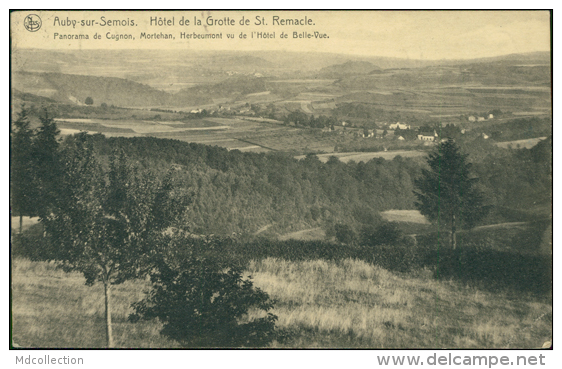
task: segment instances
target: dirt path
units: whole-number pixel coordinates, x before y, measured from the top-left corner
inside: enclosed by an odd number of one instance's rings
[[[526,225],[529,223],[527,222],[507,222],[505,223],[501,223],[488,225],[480,226],[473,228],[473,230],[481,230],[499,228],[509,228],[519,226]]]
[[[268,150],[274,151],[278,151],[278,150],[273,148],[261,145],[257,143],[246,140],[239,138],[237,138],[238,141],[250,144],[253,146],[257,146]]]
[[[324,238],[325,234],[324,230],[320,227],[316,227],[286,234],[279,237],[281,241],[292,239],[299,240],[319,240]]]
[[[257,230],[254,234],[254,235],[258,235],[258,234],[262,233],[268,229],[273,225],[271,224],[267,224],[269,225],[266,225]]]

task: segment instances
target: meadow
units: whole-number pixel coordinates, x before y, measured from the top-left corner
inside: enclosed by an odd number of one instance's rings
[[[529,293],[490,292],[448,279],[435,279],[430,270],[422,269],[407,275],[391,272],[379,266],[356,259],[327,260],[321,259],[292,261],[276,258],[265,258],[251,261],[246,268],[246,275],[251,276],[256,286],[269,293],[277,302],[273,311],[279,318],[277,325],[280,335],[269,347],[279,348],[538,348],[552,337],[552,306],[549,301]],[[88,348],[105,347],[103,291],[101,284],[86,288],[83,276],[74,273],[68,274],[56,269],[53,263],[37,262],[17,257],[12,262],[12,305],[13,343],[23,347],[42,348]],[[127,321],[131,303],[138,301],[149,287],[149,281],[137,280],[116,286],[113,291],[113,305],[114,335],[116,347],[127,348],[174,348],[177,344],[159,335],[160,324],[154,321],[133,324]]]
[[[547,280],[551,275],[551,251],[545,250],[545,234],[553,231],[546,221],[535,224],[518,222],[480,227],[468,233],[458,233],[463,249],[458,260],[445,244],[436,249],[432,245],[439,242],[430,234],[418,236],[418,246],[400,244],[372,248],[331,243],[319,240],[325,233],[319,228],[289,234],[278,241],[257,239],[252,242],[228,243],[215,250],[216,256],[244,267],[244,275],[276,301],[273,312],[279,319],[277,323],[278,337],[268,348],[537,348],[552,338],[552,286]],[[101,283],[87,288],[83,275],[76,273],[63,273],[53,262],[35,261],[19,255],[12,258],[12,341],[22,347],[45,348],[100,348],[105,346],[103,289]],[[178,344],[159,335],[161,324],[156,321],[130,323],[127,319],[132,310],[131,304],[142,299],[150,287],[150,280],[127,281],[112,288],[115,345],[122,348],[175,348]],[[393,210],[381,215],[426,228],[425,219],[417,212]],[[25,234],[39,233],[35,218],[25,217],[22,225]],[[19,227],[18,218],[12,218],[12,227]]]
[[[535,138],[519,140],[500,142],[496,142],[496,146],[504,148],[530,148],[534,147],[537,143],[547,138],[545,137],[537,137],[539,138]]]

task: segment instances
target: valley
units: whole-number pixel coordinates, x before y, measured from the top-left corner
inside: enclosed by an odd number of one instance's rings
[[[370,151],[383,151],[403,147],[389,125],[400,121],[416,130],[426,126],[441,127],[452,125],[469,132],[491,136],[485,126],[522,118],[549,118],[551,101],[550,97],[549,60],[546,52],[477,61],[438,61],[421,66],[401,60],[366,58],[342,62],[341,56],[333,54],[294,54],[294,60],[308,60],[305,64],[284,63],[287,57],[269,51],[260,54],[199,52],[189,54],[167,51],[148,51],[141,54],[132,50],[115,52],[104,51],[58,52],[19,50],[13,55],[14,65],[12,88],[15,108],[22,102],[50,101],[49,105],[59,107],[55,113],[64,135],[84,131],[122,137],[149,136],[210,144],[227,148],[262,152],[287,151],[298,154],[328,154],[345,150],[351,153],[337,155],[351,159],[355,147]],[[309,117],[329,117],[332,122],[307,126],[290,120],[290,115],[299,113]],[[135,59],[134,68],[121,68],[120,61]],[[407,150],[425,150],[422,142],[408,145]],[[488,119],[490,111],[502,113]],[[373,137],[362,138],[369,129]],[[37,63],[34,53],[42,56]],[[156,57],[159,63],[149,63]]]
[[[552,339],[553,171],[551,55],[544,51],[484,58],[421,60],[313,52],[168,50],[66,50],[18,49],[12,53],[11,96],[12,117],[11,228],[13,345],[38,348],[153,348],[216,347],[203,340],[183,341],[165,337],[164,320],[136,321],[132,311],[147,312],[154,304],[138,305],[159,279],[178,273],[170,285],[196,282],[184,291],[203,290],[194,300],[178,294],[181,306],[210,297],[195,308],[192,321],[206,315],[217,330],[202,336],[230,338],[213,314],[226,314],[223,301],[257,300],[264,311],[254,308],[229,322],[260,321],[266,310],[275,315],[275,330],[259,327],[269,340],[259,347],[278,348],[353,348],[512,349],[535,348]],[[113,301],[113,342],[102,328],[108,320],[102,296]],[[70,267],[62,261],[77,256],[85,256]]]

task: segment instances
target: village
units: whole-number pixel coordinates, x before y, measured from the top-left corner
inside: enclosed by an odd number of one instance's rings
[[[425,145],[431,145],[446,141],[449,137],[454,138],[472,131],[484,139],[489,139],[490,135],[482,125],[476,125],[470,123],[488,123],[497,122],[492,112],[456,116],[455,122],[447,121],[420,124],[416,123],[380,121],[375,119],[371,121],[357,122],[347,119],[346,120],[322,116],[316,117],[312,115],[307,118],[306,114],[301,111],[293,112],[281,118],[276,116],[274,105],[261,106],[247,102],[230,106],[226,104],[220,104],[216,107],[190,109],[189,114],[190,118],[200,118],[216,116],[227,116],[232,118],[269,123],[284,124],[288,126],[299,128],[309,128],[315,131],[320,131],[324,134],[335,134],[356,139],[392,140],[397,141],[421,141]],[[501,110],[495,109],[496,114],[503,114]]]

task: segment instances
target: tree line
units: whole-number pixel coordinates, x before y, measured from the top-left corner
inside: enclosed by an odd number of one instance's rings
[[[313,128],[324,128],[329,127],[333,130],[335,125],[341,125],[341,121],[334,117],[330,116],[321,115],[317,117],[313,115],[308,115],[300,110],[296,110],[283,117],[284,124],[288,124],[292,123],[297,126]]]

